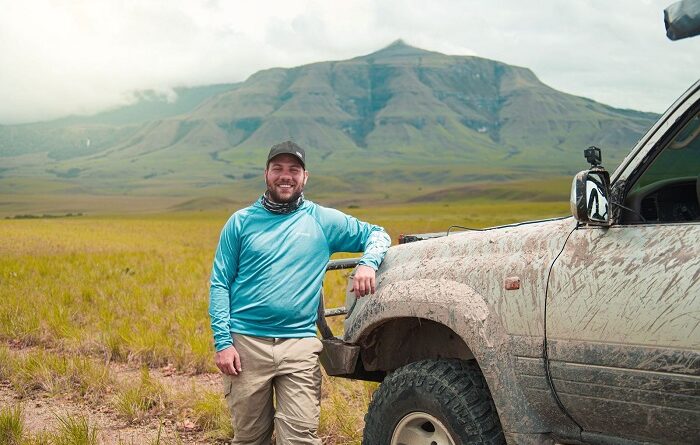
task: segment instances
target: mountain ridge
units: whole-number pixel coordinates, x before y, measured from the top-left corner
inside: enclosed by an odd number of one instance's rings
[[[457,185],[461,176],[483,171],[485,176],[521,174],[564,175],[584,166],[580,150],[591,145],[603,145],[606,165],[615,165],[656,118],[655,114],[617,108],[558,91],[542,83],[530,69],[474,56],[453,56],[417,48],[398,40],[374,52],[346,60],[318,62],[291,68],[270,68],[256,72],[242,82],[178,90],[178,100],[166,106],[146,94],[137,104],[87,117],[72,117],[50,122],[0,127],[0,157],[4,164],[0,180],[16,177],[67,180],[107,192],[134,193],[170,193],[173,188],[187,194],[237,185],[242,190],[251,190],[247,181],[260,175],[268,147],[281,140],[293,139],[308,150],[311,168],[332,185],[332,176],[355,182],[360,172],[420,171],[433,178],[429,171],[448,166],[442,185]]]

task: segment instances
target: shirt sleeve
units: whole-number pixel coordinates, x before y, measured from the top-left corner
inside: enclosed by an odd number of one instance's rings
[[[230,288],[235,278],[238,265],[239,247],[240,243],[239,236],[239,228],[236,223],[238,218],[234,215],[226,224],[222,230],[218,246],[215,254],[210,281],[209,313],[216,351],[220,351],[234,344],[230,333]]]
[[[358,220],[337,210],[320,207],[321,224],[329,244],[330,253],[343,252],[364,252],[358,264],[365,265],[377,270],[391,244],[391,239],[382,227]]]

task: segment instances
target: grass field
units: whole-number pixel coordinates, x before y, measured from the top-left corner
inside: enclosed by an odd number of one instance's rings
[[[149,418],[193,419],[194,428],[213,441],[229,437],[232,433],[221,395],[216,390],[194,394],[186,387],[173,390],[163,387],[149,372],[169,366],[182,375],[193,377],[215,372],[211,334],[207,313],[209,272],[220,229],[230,214],[221,212],[180,212],[159,215],[93,216],[48,219],[0,220],[0,380],[22,398],[41,392],[50,397],[66,393],[84,399],[87,407],[108,404],[127,423],[137,423]],[[523,220],[568,214],[568,203],[561,201],[490,200],[477,199],[341,209],[360,218],[384,226],[395,241],[399,234],[444,231],[452,224],[483,227]],[[361,440],[364,412],[376,385],[324,377],[321,429],[325,444],[356,444]],[[15,406],[0,406],[0,437],[26,437],[34,437],[36,443],[60,443],[50,438],[64,433],[52,431],[34,436],[22,426],[20,402]],[[330,272],[325,283],[326,307],[342,306],[347,272]],[[129,381],[119,380],[113,375],[112,364],[143,366],[141,373]],[[65,421],[89,437],[94,426],[84,424],[85,420],[73,418]],[[338,334],[343,329],[340,316],[330,324]]]

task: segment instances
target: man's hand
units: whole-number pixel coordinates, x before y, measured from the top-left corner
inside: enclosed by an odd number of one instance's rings
[[[353,290],[357,298],[362,297],[366,295],[375,293],[375,270],[368,266],[362,265],[358,265],[355,271],[353,282]]]
[[[216,351],[215,360],[217,366],[222,373],[229,375],[237,375],[242,371],[240,357],[234,346],[231,346],[227,348],[217,352]]]

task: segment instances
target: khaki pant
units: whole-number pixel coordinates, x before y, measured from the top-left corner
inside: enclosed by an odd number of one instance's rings
[[[224,375],[225,396],[233,418],[234,434],[232,445],[270,445],[274,421],[277,445],[322,444],[317,435],[320,411],[321,374],[318,357],[323,345],[317,337],[299,338],[271,338],[255,337],[233,334],[234,345],[240,356],[242,371],[236,376]],[[273,404],[273,393],[277,408]]]

